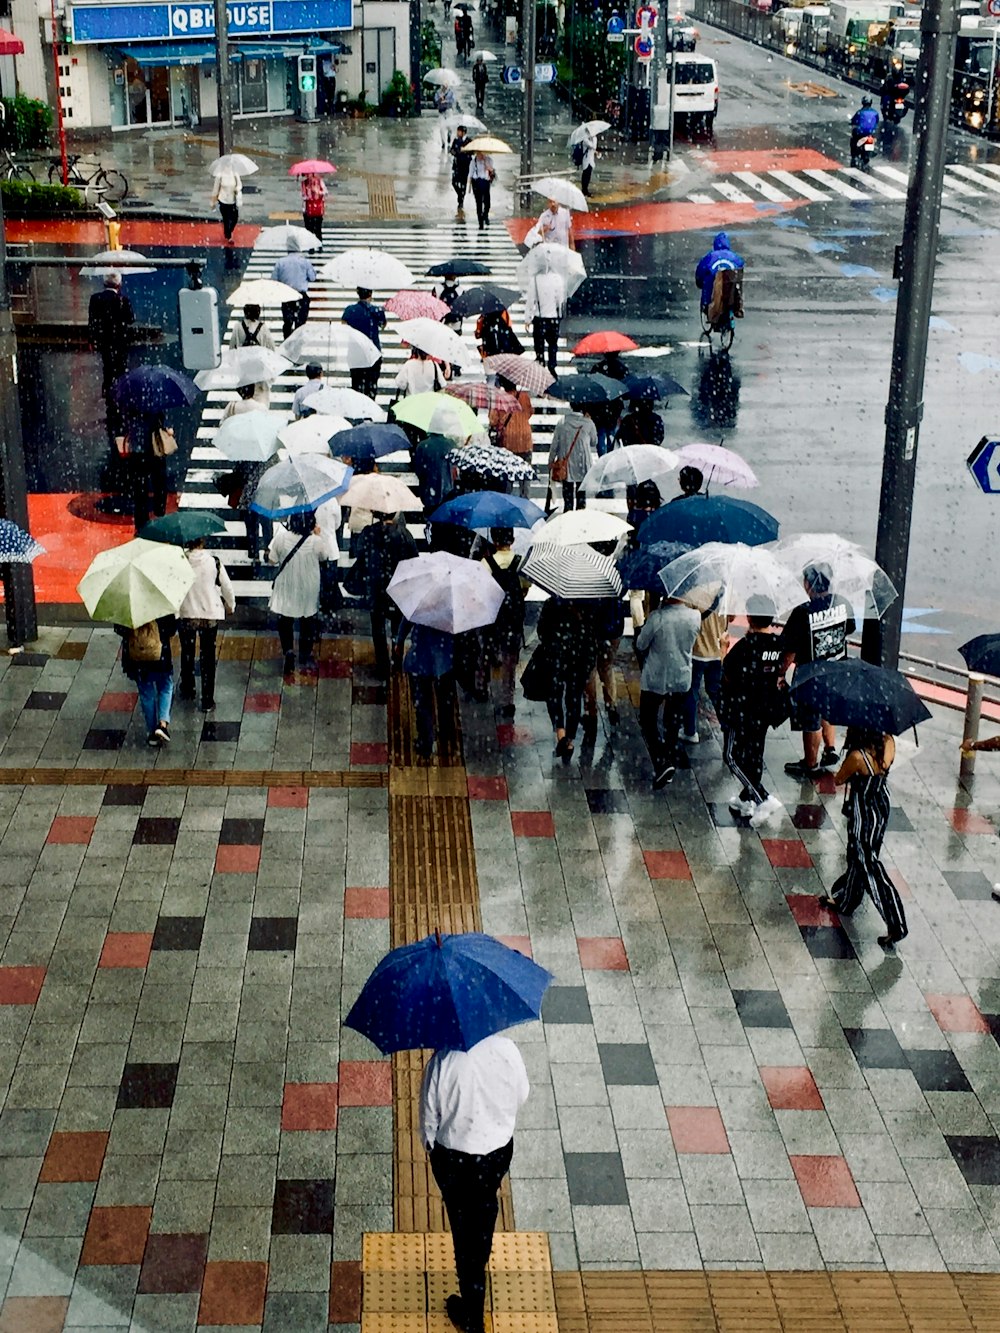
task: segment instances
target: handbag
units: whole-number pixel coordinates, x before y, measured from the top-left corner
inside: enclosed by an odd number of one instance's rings
[[[575,434],[569,450],[563,457],[554,459],[550,465],[550,476],[553,481],[561,483],[567,481],[569,468],[569,461],[575,448],[582,427],[580,427]]]
[[[152,431],[151,436],[151,444],[152,452],[155,457],[167,457],[175,453],[178,447],[173,427],[161,427]]]
[[[340,585],[340,573],[339,566],[336,560],[326,560],[320,562],[320,589],[318,609],[321,615],[328,616],[338,613],[344,607],[344,601]]]
[[[538,644],[532,653],[521,674],[521,685],[523,694],[528,701],[542,702],[548,700],[553,673],[551,659],[547,647],[543,644]]]

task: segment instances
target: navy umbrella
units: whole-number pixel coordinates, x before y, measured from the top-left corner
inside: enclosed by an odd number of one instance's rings
[[[45,548],[40,544],[26,531],[9,519],[0,519],[0,563],[11,564],[25,564],[33,562],[38,556],[44,553]]]
[[[472,287],[460,293],[451,306],[451,315],[456,318],[463,318],[481,314],[496,314],[507,310],[513,303],[521,298],[521,293],[515,289],[505,288],[490,284]]]
[[[992,676],[1000,676],[1000,634],[983,634],[975,637],[959,647],[958,651],[965,661],[970,671]]]
[[[633,401],[658,401],[677,394],[685,394],[689,393],[679,382],[667,375],[659,373],[637,376],[628,376],[624,382],[626,397]]]
[[[630,549],[623,553],[618,563],[622,583],[625,588],[648,591],[653,590],[662,595],[663,584],[659,577],[660,572],[665,566],[688,550],[687,545],[671,542],[657,542],[647,546]]]
[[[189,377],[168,367],[155,365],[144,365],[131,370],[116,380],[110,389],[114,400],[123,412],[134,415],[156,415],[172,408],[193,404],[199,396],[199,389]]]
[[[334,452],[340,457],[349,457],[353,460],[377,458],[410,447],[410,441],[400,426],[390,423],[370,423],[337,432],[331,439]]]
[[[530,528],[545,517],[544,510],[529,500],[492,491],[481,491],[458,496],[445,502],[430,514],[428,521],[432,523],[452,523],[472,528],[517,527]]]
[[[346,1019],[346,1025],[368,1037],[383,1053],[412,1049],[468,1050],[487,1036],[538,1017],[544,993],[553,978],[545,969],[491,936],[472,932],[454,935],[437,934],[391,951],[378,963]]]
[[[932,716],[901,672],[880,667],[858,659],[810,662],[796,668],[791,687],[798,702],[816,710],[827,722],[895,735]]]
[[[665,504],[649,516],[638,531],[639,545],[648,546],[661,541],[671,541],[693,548],[712,542],[734,543],[739,542],[751,546],[760,545],[777,539],[779,522],[764,509],[749,502],[724,496],[697,495]]]
[[[585,405],[611,401],[623,397],[626,389],[623,384],[607,376],[596,373],[590,374],[573,374],[557,377],[546,391],[548,396],[577,404]]]
[[[491,274],[491,269],[484,263],[470,259],[455,257],[431,266],[426,272],[426,276],[478,276]]]

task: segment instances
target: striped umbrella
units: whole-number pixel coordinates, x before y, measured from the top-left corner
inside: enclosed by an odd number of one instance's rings
[[[531,394],[542,395],[554,381],[556,377],[549,372],[547,368],[536,362],[531,356],[502,353],[485,358],[484,367],[488,372],[499,375],[511,382],[519,389],[523,389]]]
[[[613,560],[598,553],[588,546],[559,546],[543,543],[534,545],[520,572],[542,589],[561,599],[593,599],[620,596],[622,591],[621,577]]]
[[[450,306],[429,292],[412,290],[401,290],[384,304],[386,312],[404,320],[423,318],[438,320],[449,313]]]
[[[443,392],[460,399],[476,409],[482,408],[512,412],[521,410],[521,404],[514,394],[484,382],[449,385]]]

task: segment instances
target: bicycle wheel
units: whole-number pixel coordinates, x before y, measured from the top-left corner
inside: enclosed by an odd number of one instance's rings
[[[57,162],[53,162],[48,169],[47,178],[49,184],[62,185],[62,171],[61,164]],[[73,184],[71,172],[70,177],[70,184]]]
[[[35,183],[36,179],[33,172],[28,166],[21,164],[14,164],[11,169],[8,178],[25,183]]]
[[[95,178],[92,184],[103,193],[103,197],[110,202],[120,202],[128,195],[128,183],[126,177],[115,169],[107,170],[102,169]]]
[[[735,327],[731,317],[728,326],[719,330],[720,346],[720,350],[727,352],[733,343],[735,334]]]

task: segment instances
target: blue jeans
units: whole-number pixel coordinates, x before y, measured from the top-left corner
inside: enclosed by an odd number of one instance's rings
[[[159,723],[164,721],[169,722],[171,704],[174,691],[174,678],[172,670],[159,670],[142,675],[136,682],[141,706],[148,733],[152,733]]]
[[[721,695],[722,663],[720,659],[704,660],[692,659],[692,684],[684,703],[682,728],[685,735],[692,735],[697,732],[698,704],[702,682],[704,681],[705,689],[717,712]]]

